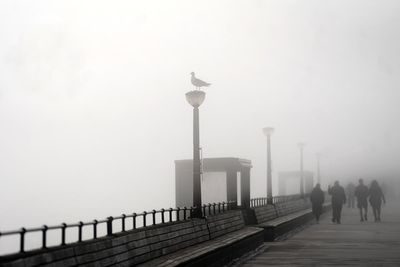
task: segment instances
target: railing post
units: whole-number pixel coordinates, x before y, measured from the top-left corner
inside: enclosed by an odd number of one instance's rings
[[[26,230],[25,228],[21,228],[20,237],[20,252],[24,252],[25,250],[25,236]]]
[[[132,216],[133,220],[133,229],[136,229],[136,220],[137,214],[135,213],[133,213],[133,218]]]
[[[66,243],[66,227],[67,227],[66,223],[62,223],[61,234],[61,245],[65,245]]]
[[[157,224],[156,223],[156,210],[153,209],[152,211],[152,215],[153,225]]]
[[[222,203],[218,202],[218,213],[221,213],[221,204]]]
[[[107,218],[107,235],[110,236],[113,234],[113,224],[112,226],[114,218],[111,216]]]
[[[176,211],[176,220],[179,221],[180,219],[180,207],[178,207]]]
[[[172,214],[173,210],[171,207],[169,210],[169,222],[172,222]]]
[[[225,211],[225,202],[222,202],[222,209],[224,213]]]
[[[42,248],[46,248],[47,246],[47,233],[48,227],[47,225],[43,225],[42,232]]]
[[[125,225],[126,215],[124,214],[122,214],[122,231],[125,232]]]
[[[164,224],[165,222],[165,216],[164,218],[165,214],[164,216],[165,210],[166,209],[161,209],[161,223]]]
[[[96,239],[97,239],[97,226],[98,222],[99,221],[95,220],[93,222],[93,238]]]
[[[183,216],[185,221],[186,219],[187,215],[186,217],[187,210],[187,207],[185,206],[183,210]]]
[[[79,222],[78,231],[78,242],[82,242],[82,232],[83,222],[81,221]]]
[[[143,227],[146,227],[146,219],[147,213],[145,210],[143,213]]]
[[[213,213],[215,216],[216,212],[216,203],[213,203]]]

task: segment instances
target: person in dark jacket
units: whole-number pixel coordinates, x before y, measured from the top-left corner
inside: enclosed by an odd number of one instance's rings
[[[373,213],[375,218],[375,222],[380,222],[381,220],[380,216],[381,214],[381,209],[382,199],[385,204],[386,202],[386,201],[383,193],[381,188],[376,180],[373,180],[371,184],[369,191],[369,201],[373,210]]]
[[[310,198],[312,205],[312,211],[316,219],[316,222],[319,223],[319,219],[321,214],[322,214],[322,206],[324,202],[324,192],[322,191],[319,183],[318,182],[310,194]]]
[[[346,197],[345,192],[343,187],[339,185],[339,181],[335,181],[334,185],[335,186],[331,187],[329,185],[328,192],[332,197],[332,212],[333,216],[332,218],[332,222],[336,222],[338,224],[342,223],[341,222],[341,215],[342,207],[346,202]]]
[[[360,217],[361,217],[360,221],[363,222],[364,220],[367,221],[368,203],[367,199],[368,199],[369,192],[368,187],[364,185],[363,180],[364,179],[359,179],[359,184],[356,188],[355,191],[355,195],[357,199],[357,206],[359,209],[360,213]],[[363,212],[364,209],[364,214]]]

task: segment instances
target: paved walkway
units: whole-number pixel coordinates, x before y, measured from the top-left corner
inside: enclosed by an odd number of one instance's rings
[[[337,225],[332,223],[330,214],[325,215],[320,224],[312,224],[307,228],[284,241],[280,241],[266,244],[269,247],[262,253],[249,260],[241,266],[245,267],[268,266],[369,266],[373,267],[382,266],[400,266],[400,203],[396,205],[392,204],[383,207],[381,223],[374,223],[371,210],[369,216],[370,221],[362,223],[359,220],[358,209],[352,209],[344,208],[342,216],[342,225]]]

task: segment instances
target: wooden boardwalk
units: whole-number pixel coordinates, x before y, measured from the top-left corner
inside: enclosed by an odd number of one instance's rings
[[[283,241],[279,241],[271,243],[266,243],[267,247],[265,251],[244,263],[241,267],[276,266],[369,266],[373,267],[384,266],[400,266],[400,203],[393,203],[383,207],[382,218],[382,223],[374,223],[371,209],[369,212],[369,221],[363,223],[359,222],[358,209],[343,208],[342,225],[337,225],[332,223],[330,214],[325,215],[320,224],[313,223],[302,231]]]

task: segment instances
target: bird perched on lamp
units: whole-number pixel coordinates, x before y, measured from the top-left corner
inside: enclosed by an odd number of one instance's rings
[[[196,88],[196,89],[200,90],[201,87],[207,87],[211,85],[211,83],[208,83],[201,80],[195,77],[195,73],[193,72],[191,72],[191,82]]]

